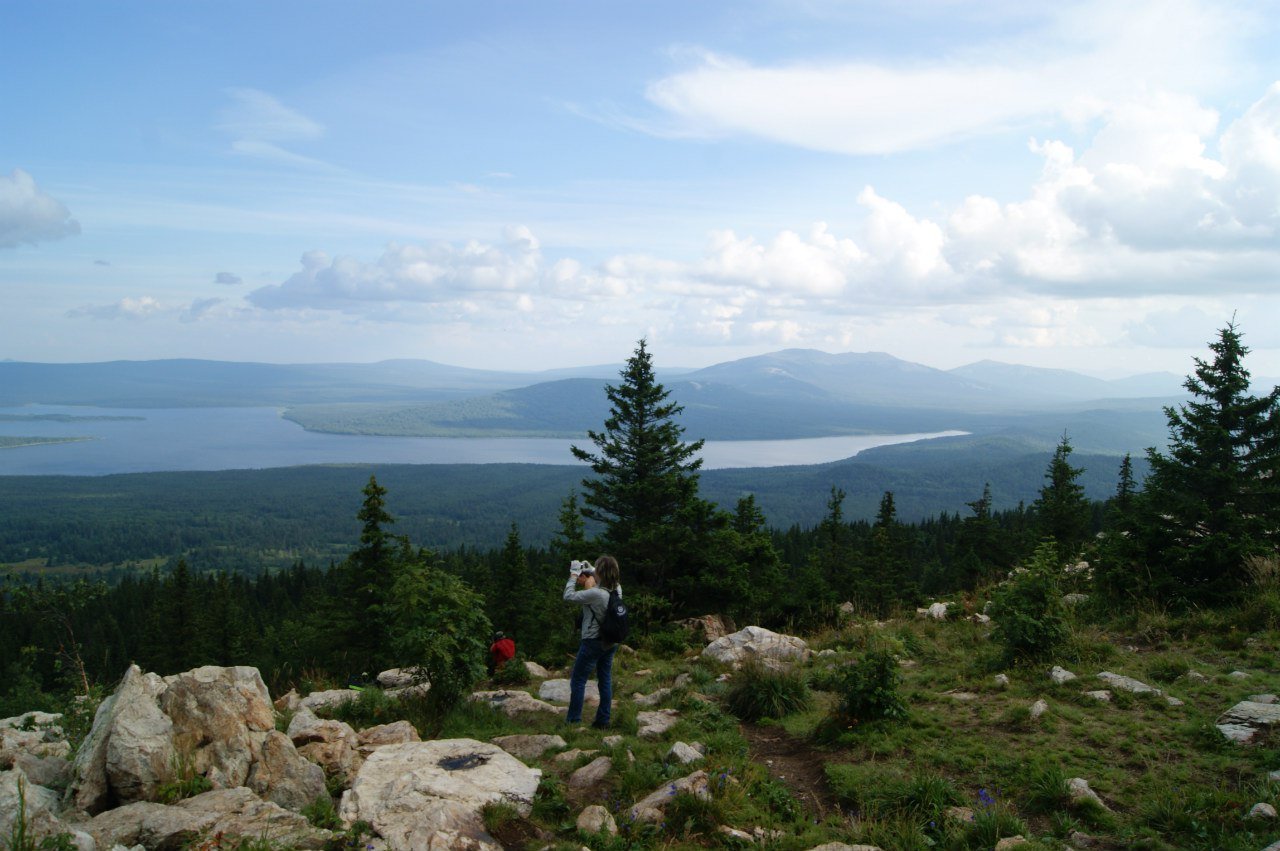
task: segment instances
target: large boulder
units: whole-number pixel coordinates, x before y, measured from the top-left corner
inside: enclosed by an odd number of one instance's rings
[[[56,792],[31,782],[22,770],[17,768],[0,773],[0,838],[7,842],[16,835],[15,824],[21,811],[27,837],[35,842],[66,832],[72,832],[72,828],[62,823],[56,814],[59,806],[59,796]],[[93,846],[87,835],[75,832],[75,843],[78,848],[93,850]],[[6,848],[18,846],[5,844]]]
[[[711,642],[730,634],[734,631],[732,619],[726,619],[723,615],[713,614],[703,615],[703,616],[686,619],[679,622],[680,625],[692,631],[694,635],[707,642]]]
[[[321,767],[326,774],[341,777],[346,785],[352,781],[364,760],[359,749],[359,737],[355,730],[345,722],[320,718],[303,706],[291,719],[288,729],[288,736],[301,755]]]
[[[1280,724],[1280,704],[1261,703],[1250,701],[1241,701],[1221,715],[1215,723],[1218,728],[1226,738],[1242,744],[1250,742],[1261,729]]]
[[[770,667],[780,667],[794,662],[807,660],[811,654],[806,642],[797,637],[780,634],[757,626],[749,626],[739,631],[722,637],[710,643],[702,652],[702,656],[736,667],[749,660],[755,659]]]
[[[361,820],[369,822],[391,851],[418,851],[422,849],[502,849],[500,844],[485,832],[480,810],[488,803],[506,802],[528,816],[542,773],[527,766],[497,746],[469,739],[459,739],[389,745],[374,752],[362,767],[351,789],[344,793],[339,816],[348,824]]]
[[[375,750],[386,745],[421,741],[418,731],[409,721],[400,720],[391,723],[379,725],[361,730],[357,734],[359,754],[366,757]]]
[[[207,666],[164,678],[167,685],[159,704],[173,723],[176,747],[185,758],[190,758],[195,772],[207,778],[215,788],[232,788],[244,786],[265,734],[274,729],[273,709],[266,686],[256,668]]]
[[[149,849],[176,849],[186,847],[195,837],[221,834],[228,839],[268,837],[279,847],[306,849],[320,849],[332,835],[330,831],[314,828],[303,816],[261,799],[246,787],[209,791],[169,806],[150,802],[139,802],[101,813],[84,826],[100,848],[141,845]]]
[[[324,769],[302,757],[285,734],[274,730],[267,733],[255,755],[256,757],[245,784],[259,796],[292,811],[299,811],[328,793]]]
[[[571,688],[570,679],[547,679],[539,685],[538,698],[545,701],[569,704],[571,696]],[[586,703],[599,703],[599,690],[597,681],[589,680],[586,684],[584,691],[584,699]]]

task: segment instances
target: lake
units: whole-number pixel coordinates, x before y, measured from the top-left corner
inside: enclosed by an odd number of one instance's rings
[[[276,408],[107,409],[65,406],[31,405],[18,408],[0,408],[0,414],[25,415],[56,414],[105,419],[65,420],[0,420],[0,436],[89,437],[93,440],[0,448],[0,475],[99,475],[136,472],[270,468],[317,464],[378,464],[491,463],[577,464],[568,446],[592,447],[586,437],[576,440],[536,438],[414,438],[312,433],[281,417]],[[706,469],[817,464],[843,459],[873,447],[962,434],[959,430],[933,433],[846,436],[782,440],[706,442],[701,455]]]

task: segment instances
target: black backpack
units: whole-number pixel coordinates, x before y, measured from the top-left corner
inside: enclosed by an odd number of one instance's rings
[[[615,644],[622,642],[627,638],[629,631],[628,610],[617,590],[609,590],[609,598],[603,620],[599,622],[599,638],[606,643]]]

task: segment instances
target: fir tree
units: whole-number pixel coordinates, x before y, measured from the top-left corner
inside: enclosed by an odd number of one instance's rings
[[[1250,555],[1274,550],[1280,539],[1280,387],[1259,398],[1249,394],[1250,373],[1242,363],[1248,352],[1233,321],[1219,331],[1218,339],[1208,345],[1214,356],[1210,362],[1196,357],[1194,372],[1183,385],[1195,398],[1188,403],[1164,409],[1171,434],[1167,454],[1152,448],[1147,451],[1152,471],[1145,484],[1144,538],[1147,544],[1147,556],[1163,595],[1208,602],[1237,594],[1245,580],[1244,559]]]
[[[1032,506],[1041,537],[1051,538],[1057,543],[1061,553],[1068,559],[1078,553],[1088,534],[1091,515],[1091,505],[1084,495],[1084,489],[1078,480],[1084,469],[1072,466],[1068,459],[1073,449],[1065,432],[1052,457],[1045,474],[1046,483],[1042,488],[1039,497]]]

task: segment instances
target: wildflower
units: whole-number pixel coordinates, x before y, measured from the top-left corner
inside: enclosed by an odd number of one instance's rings
[[[987,791],[985,788],[979,789],[978,797],[981,804],[985,807],[989,807],[994,805],[995,801]]]

